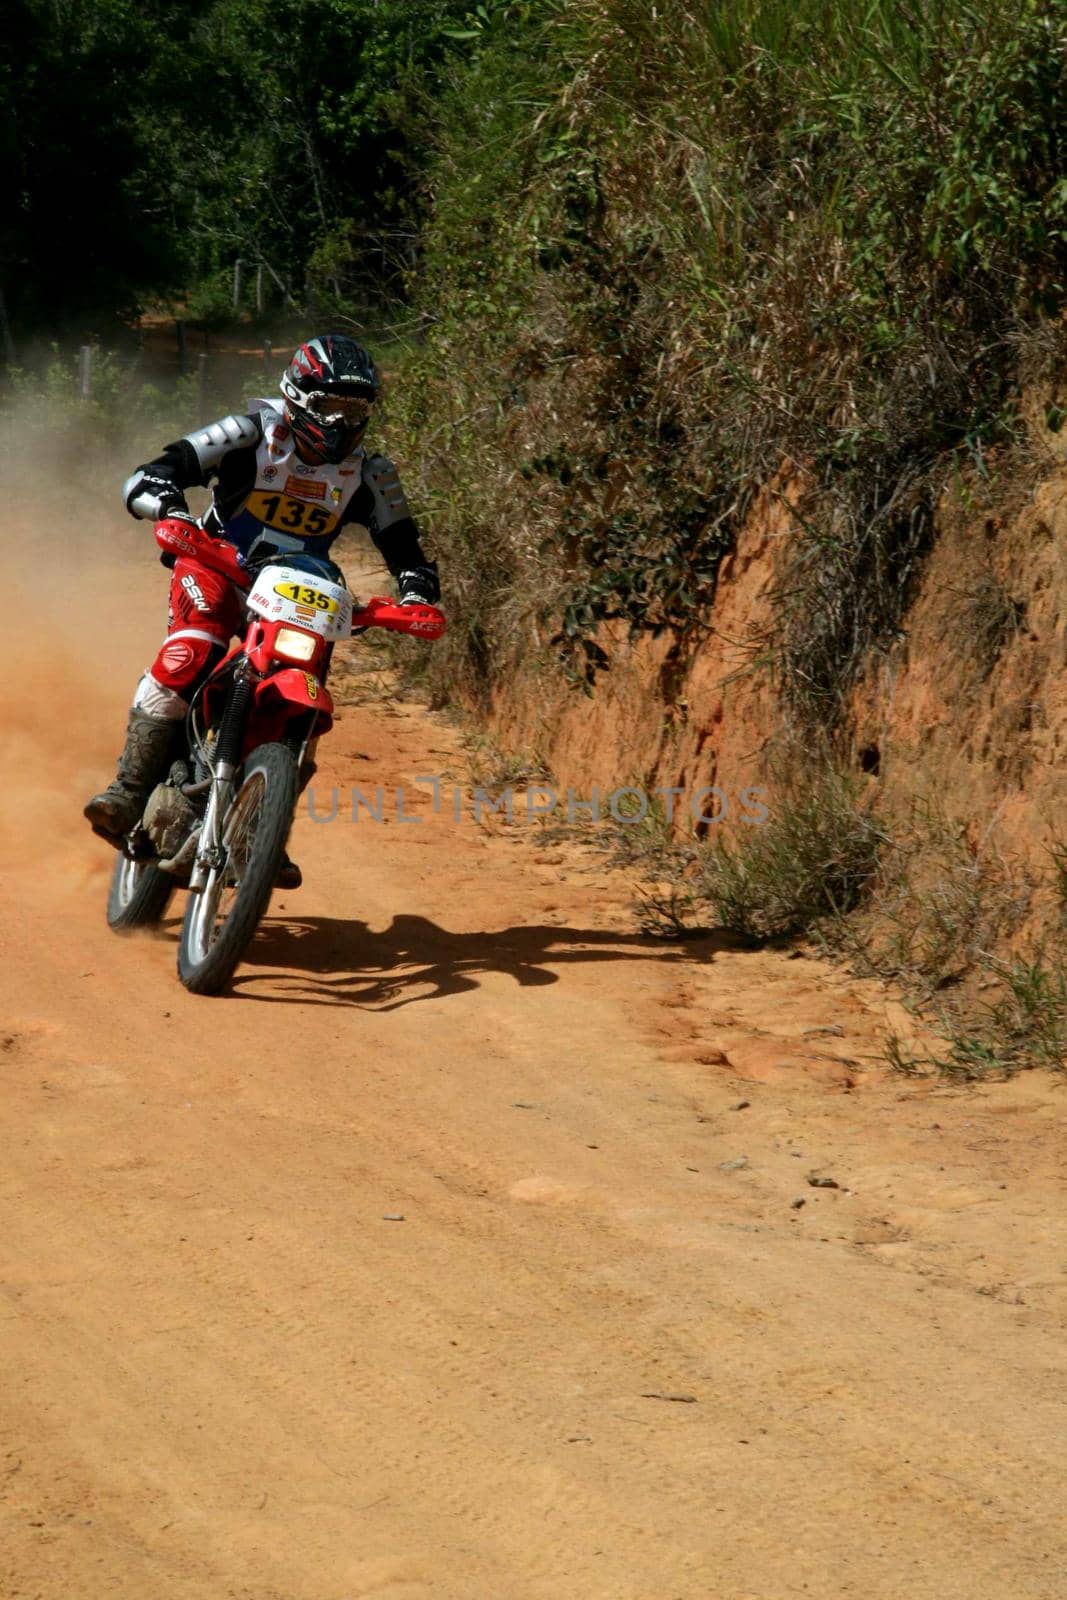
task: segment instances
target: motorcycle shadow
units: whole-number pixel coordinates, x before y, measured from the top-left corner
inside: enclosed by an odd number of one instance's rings
[[[230,986],[231,994],[264,1002],[340,1005],[387,1011],[421,1001],[470,992],[489,974],[509,975],[521,987],[541,987],[559,982],[560,969],[579,964],[648,960],[691,963],[709,961],[719,952],[752,946],[724,930],[712,930],[678,945],[651,936],[540,924],[520,925],[496,931],[453,932],[422,916],[399,915],[382,931],[373,931],[366,922],[320,916],[269,918],[263,923]]]

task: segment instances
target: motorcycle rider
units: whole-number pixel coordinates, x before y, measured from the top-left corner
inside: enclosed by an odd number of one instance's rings
[[[378,454],[368,455],[362,441],[381,382],[368,350],[345,334],[326,334],[299,346],[279,382],[283,400],[258,400],[248,414],[229,415],[166,446],[157,458],[136,469],[123,488],[125,508],[136,518],[194,520],[183,491],[214,481],[212,505],[201,523],[206,532],[237,547],[243,563],[253,567],[287,550],[325,556],[342,528],[354,522],[366,526],[398,585],[400,604],[436,603],[440,596],[436,564],[426,559],[393,462]],[[169,772],[176,726],[186,715],[190,699],[223,655],[243,616],[242,596],[227,579],[188,556],[173,562],[167,635],[134,695],[116,778],[83,809],[95,832],[118,848],[140,818],[150,792]],[[294,887],[301,881],[298,867],[286,861],[281,886]]]

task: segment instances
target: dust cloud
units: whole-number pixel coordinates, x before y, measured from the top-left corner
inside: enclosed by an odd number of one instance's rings
[[[133,466],[156,446],[146,439],[141,455],[112,452],[103,460],[88,433],[80,436],[92,464],[81,472],[68,435],[53,445],[35,429],[28,439],[5,438],[0,471],[5,507],[0,529],[0,577],[3,581],[7,666],[0,688],[0,838],[5,858],[18,862],[51,860],[94,877],[111,866],[111,851],[92,836],[80,812],[88,796],[111,777],[124,734],[126,711],[138,678],[154,654],[166,620],[167,573],[158,562],[150,524],[131,520],[122,509],[120,489]]]

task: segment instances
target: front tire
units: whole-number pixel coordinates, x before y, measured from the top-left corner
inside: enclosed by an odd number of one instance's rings
[[[226,985],[244,953],[267,906],[283,857],[297,798],[297,769],[292,752],[279,743],[260,745],[245,762],[243,778],[226,817],[223,832],[226,857],[224,864],[210,873],[202,891],[188,894],[178,953],[178,974],[185,987],[195,994],[216,994]]]
[[[113,871],[107,905],[107,922],[114,931],[122,931],[156,924],[162,918],[175,885],[173,877],[161,871],[152,862],[134,861],[121,853]]]

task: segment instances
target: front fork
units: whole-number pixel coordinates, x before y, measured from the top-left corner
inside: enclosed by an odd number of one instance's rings
[[[223,830],[233,793],[235,767],[230,763],[217,762],[213,774],[210,794],[199,834],[199,843],[188,885],[189,891],[198,892],[204,890],[211,870],[220,870],[224,866],[226,853],[223,841]]]
[[[225,824],[233,798],[236,773],[258,675],[246,660],[235,674],[232,691],[221,718],[216,739],[210,793],[200,829],[198,846],[188,885],[190,892],[203,892],[211,872],[223,870],[226,862]],[[315,770],[314,753],[317,742],[314,731],[318,718],[317,713],[312,713],[305,736],[295,754],[299,773],[308,759],[307,782]]]
[[[315,731],[320,718],[318,711],[313,711],[310,715],[304,736],[298,748],[295,752],[298,776],[298,794],[302,794],[317,770],[316,755],[319,737]],[[325,685],[327,681],[334,651],[334,644],[327,645],[319,680]]]
[[[211,873],[224,869],[226,858],[224,836],[225,824],[232,800],[236,773],[253,696],[256,675],[246,659],[235,673],[231,694],[220,720],[216,739],[210,793],[199,835],[197,851],[188,886],[191,892],[202,892]]]

